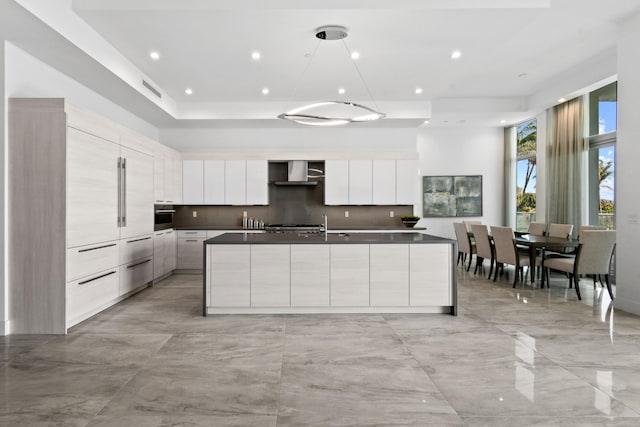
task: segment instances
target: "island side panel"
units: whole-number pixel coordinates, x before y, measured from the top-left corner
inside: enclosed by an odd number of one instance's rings
[[[410,306],[453,306],[453,295],[451,271],[451,244],[418,244],[410,246],[409,254],[410,270]]]
[[[328,307],[330,304],[330,249],[329,245],[321,244],[304,244],[300,245],[291,245],[291,307]]]
[[[369,294],[369,245],[365,244],[330,244],[331,280],[331,306],[340,307],[367,307],[370,305]]]
[[[250,245],[208,245],[210,267],[206,270],[209,275],[209,292],[208,305],[214,307],[242,307],[247,308],[251,306],[251,279],[250,275],[251,267]]]
[[[384,306],[405,307],[409,306],[409,244],[393,244],[375,245],[370,245],[370,306]]]

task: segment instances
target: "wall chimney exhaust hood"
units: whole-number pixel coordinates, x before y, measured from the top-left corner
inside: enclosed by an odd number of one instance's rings
[[[274,182],[275,185],[286,186],[313,186],[317,185],[317,181],[309,181],[309,174],[308,161],[304,160],[290,160],[288,163],[288,170],[287,181],[278,181]],[[324,175],[319,175],[316,177],[321,177]],[[316,172],[322,172],[321,170]]]

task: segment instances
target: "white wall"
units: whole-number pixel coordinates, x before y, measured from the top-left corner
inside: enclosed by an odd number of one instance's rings
[[[158,140],[158,129],[147,122],[130,113],[118,105],[110,101],[88,88],[10,43],[6,43],[5,54],[5,94],[6,98],[17,97],[52,97],[64,98],[75,104],[86,108],[153,139]]]
[[[427,233],[455,239],[455,235],[452,223],[463,220],[479,220],[488,225],[503,225],[503,204],[504,134],[503,128],[444,128],[428,128],[419,130],[417,140],[420,174],[424,176],[443,175],[482,175],[483,181],[483,213],[482,217],[466,218],[424,218],[420,220],[419,225],[427,227]],[[422,199],[418,205],[418,215],[422,217]]]
[[[638,165],[640,161],[640,122],[637,117],[640,100],[640,59],[637,48],[640,44],[640,15],[636,15],[621,24],[618,48],[618,121],[616,159],[616,194],[617,242],[617,291],[615,306],[623,310],[640,315],[640,282],[638,278],[637,256],[640,237],[640,198],[638,198]]]
[[[298,127],[294,128],[263,128],[201,129],[160,129],[160,142],[176,149],[181,152],[207,152],[211,151],[261,153],[285,153],[297,152],[318,154],[340,152],[383,152],[416,153],[416,129],[396,128],[323,128]]]

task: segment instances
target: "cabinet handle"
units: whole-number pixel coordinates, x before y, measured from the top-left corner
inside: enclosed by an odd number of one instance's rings
[[[185,232],[185,234],[197,234],[197,232],[187,232],[189,231]]]
[[[122,227],[122,221],[121,217],[122,209],[122,188],[121,190],[122,182],[122,177],[121,166],[122,158],[118,156],[117,165],[117,198],[118,196],[117,205],[117,224],[118,228]]]
[[[147,263],[151,261],[151,259],[147,259],[147,260],[142,261],[132,265],[128,266],[127,265],[127,269],[135,268],[136,267]]]
[[[127,177],[126,162],[126,158],[122,158],[122,170],[123,180],[122,178],[123,183],[122,194],[123,194],[122,201],[122,226],[126,228],[127,205]]]
[[[107,273],[106,273],[96,277],[83,281],[78,283],[78,285],[84,285],[86,284],[105,277],[116,273],[116,271],[112,271]]]
[[[128,243],[132,243],[146,240],[150,240],[151,238],[151,236],[147,237],[131,240],[126,242]]]
[[[173,202],[172,200],[167,200],[166,202],[170,204],[174,203]]]
[[[113,244],[109,244],[101,246],[90,248],[82,249],[78,250],[78,253],[80,253],[92,251],[115,246],[117,245],[114,242]]]
[[[160,236],[164,234],[165,233],[155,233],[154,236]]]
[[[185,242],[198,242],[198,240],[192,240],[194,239],[189,240],[191,239],[186,239]]]
[[[160,202],[160,203],[165,201],[161,200],[156,200],[156,202]]]

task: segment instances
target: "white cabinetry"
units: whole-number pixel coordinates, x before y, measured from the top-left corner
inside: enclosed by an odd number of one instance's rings
[[[166,202],[165,195],[165,153],[163,149],[159,147],[154,152],[154,168],[153,166],[154,174],[154,203],[158,204]]]
[[[183,160],[183,204],[232,205],[268,205],[268,162],[264,160],[195,160]]]
[[[16,166],[9,171],[9,203],[13,211],[9,221],[9,300],[13,333],[66,333],[67,328],[83,320],[145,286],[151,280],[152,249],[139,253],[127,244],[128,240],[146,237],[150,240],[153,227],[153,142],[96,114],[70,105],[63,99],[11,99],[9,115],[9,163]],[[125,275],[123,268],[133,273]]]
[[[354,205],[368,205],[372,204],[372,186],[373,182],[372,173],[372,160],[351,160],[349,163],[349,204]]]
[[[325,205],[349,205],[349,160],[325,160]]]
[[[417,161],[413,160],[325,160],[325,205],[404,205],[416,203],[418,178],[417,171]]]
[[[251,307],[290,307],[290,245],[275,245],[251,245]]]
[[[164,274],[171,272],[177,268],[177,233],[173,229],[165,231],[164,242]]]
[[[396,204],[396,160],[373,160],[372,165],[372,204],[377,205],[392,205]]]
[[[188,205],[200,205],[204,203],[204,160],[183,160],[182,165],[182,203]]]
[[[417,193],[419,178],[417,171],[417,160],[396,160],[396,205],[410,205],[415,204],[419,196]]]
[[[268,205],[268,162],[264,160],[246,160],[246,205]]]
[[[330,249],[331,306],[362,307],[369,306],[369,245],[359,244],[331,244]]]
[[[211,205],[225,205],[225,160],[204,160],[204,204]]]

